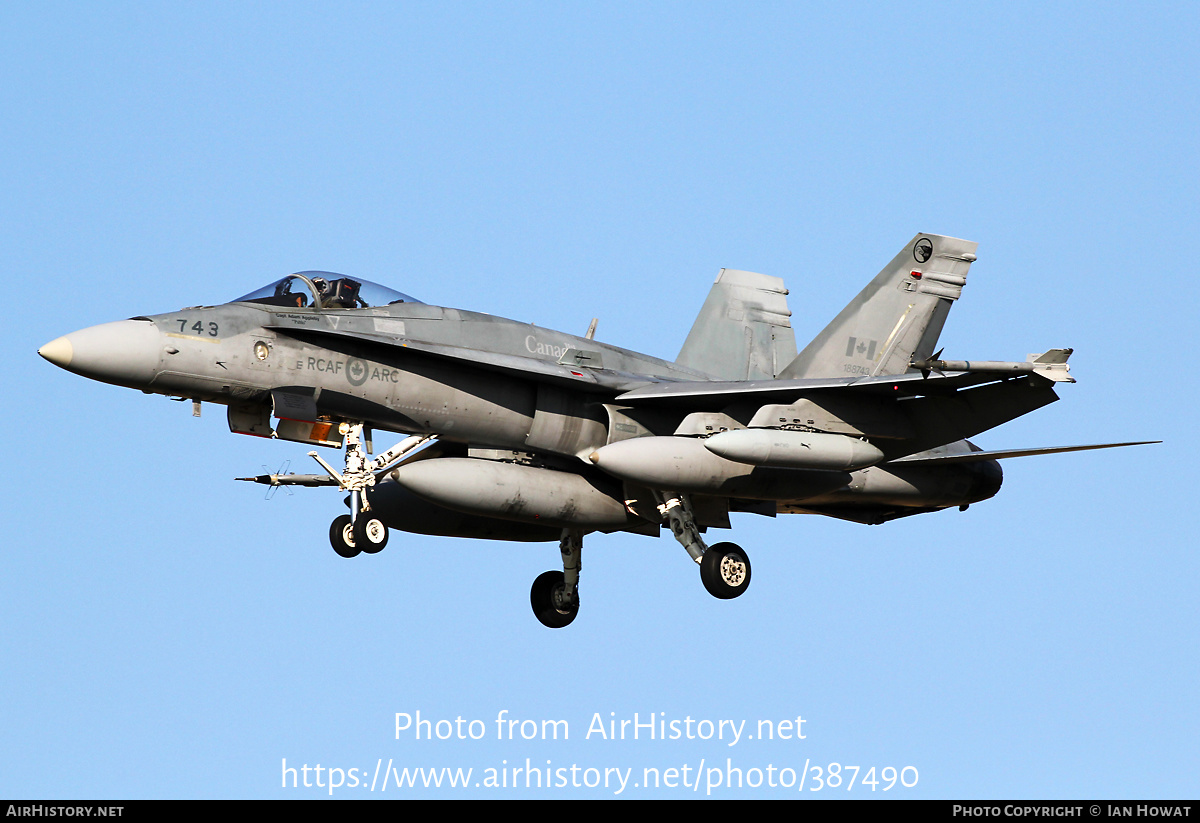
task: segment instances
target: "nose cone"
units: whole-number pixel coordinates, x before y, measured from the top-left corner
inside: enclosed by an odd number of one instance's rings
[[[56,339],[46,344],[37,352],[48,361],[71,372],[100,381],[131,387],[142,387],[148,384],[158,371],[162,345],[160,333],[152,322],[144,320],[124,320],[86,328]]]
[[[59,337],[39,348],[38,354],[50,362],[62,368],[68,368],[73,357],[73,348],[71,342],[65,337]]]

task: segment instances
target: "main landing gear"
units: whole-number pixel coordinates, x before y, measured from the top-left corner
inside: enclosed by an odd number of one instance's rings
[[[719,599],[733,599],[744,593],[748,587],[751,575],[751,566],[747,555],[743,549],[734,543],[722,542],[710,547],[705,544],[700,535],[689,498],[684,494],[672,491],[664,491],[658,494],[661,502],[658,508],[676,538],[700,568],[701,581],[708,592]]]
[[[702,583],[709,593],[718,599],[733,599],[744,593],[750,583],[751,567],[747,554],[740,546],[725,541],[708,547],[700,536],[689,498],[682,493],[666,491],[659,494],[659,511],[667,522],[676,538],[698,565]],[[579,607],[578,585],[580,572],[583,531],[564,529],[560,541],[563,571],[548,571],[538,576],[531,587],[530,600],[532,609],[539,622],[550,628],[561,628],[570,624],[576,617]]]
[[[530,599],[535,616],[545,626],[551,628],[561,628],[570,624],[576,617],[579,606],[578,583],[581,566],[581,555],[583,532],[578,530],[564,529],[560,541],[560,551],[563,562],[563,572],[550,570],[536,578],[531,588]]]
[[[345,491],[349,491],[351,496],[351,514],[336,517],[330,527],[330,543],[337,554],[348,558],[356,556],[361,552],[373,554],[382,550],[388,542],[388,528],[379,514],[372,509],[367,494],[367,489],[375,485],[377,474],[387,471],[395,461],[408,452],[429,440],[431,436],[411,436],[369,462],[363,445],[363,423],[341,423],[339,430],[346,440],[345,471],[339,473],[314,451],[309,453]]]

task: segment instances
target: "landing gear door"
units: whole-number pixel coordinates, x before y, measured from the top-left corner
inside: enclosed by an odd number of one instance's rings
[[[310,392],[291,392],[275,388],[271,393],[274,416],[279,419],[276,429],[276,437],[292,441],[329,447],[340,448],[343,443],[343,438],[336,423],[327,420],[320,420],[314,395]]]
[[[313,423],[318,419],[318,409],[312,393],[294,393],[276,389],[271,392],[274,415],[278,419]]]
[[[227,410],[227,416],[230,432],[268,438],[274,437],[274,431],[271,424],[271,416],[270,409],[265,405],[240,406],[230,405]]]

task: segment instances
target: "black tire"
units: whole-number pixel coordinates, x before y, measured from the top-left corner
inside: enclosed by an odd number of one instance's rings
[[[733,599],[744,593],[748,587],[751,576],[751,567],[746,553],[736,544],[726,542],[710,546],[701,559],[700,568],[701,579],[706,590],[713,596],[720,599]]]
[[[360,547],[363,552],[370,554],[378,553],[385,547],[388,541],[388,527],[371,511],[360,511],[353,528],[353,534],[355,545]]]
[[[550,628],[561,628],[570,624],[576,617],[579,605],[578,590],[569,610],[565,611],[555,605],[555,594],[563,590],[565,583],[564,573],[560,571],[547,571],[534,580],[531,590],[530,599],[534,614],[543,625]]]
[[[337,554],[346,558],[356,557],[361,551],[356,545],[349,515],[340,515],[334,519],[331,525],[329,535],[331,545]]]

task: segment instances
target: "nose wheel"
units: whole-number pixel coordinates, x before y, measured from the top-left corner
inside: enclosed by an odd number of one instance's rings
[[[341,515],[333,520],[329,531],[330,542],[335,552],[342,557],[349,558],[357,556],[362,550],[358,548],[350,515]]]
[[[388,528],[372,510],[360,511],[352,526],[354,543],[364,552],[371,554],[378,553],[386,546],[388,539]]]
[[[335,552],[342,557],[350,558],[364,552],[370,554],[378,553],[386,546],[388,539],[388,527],[376,516],[369,510],[359,512],[357,519],[352,519],[350,515],[341,515],[334,519],[330,527],[330,542]]]

